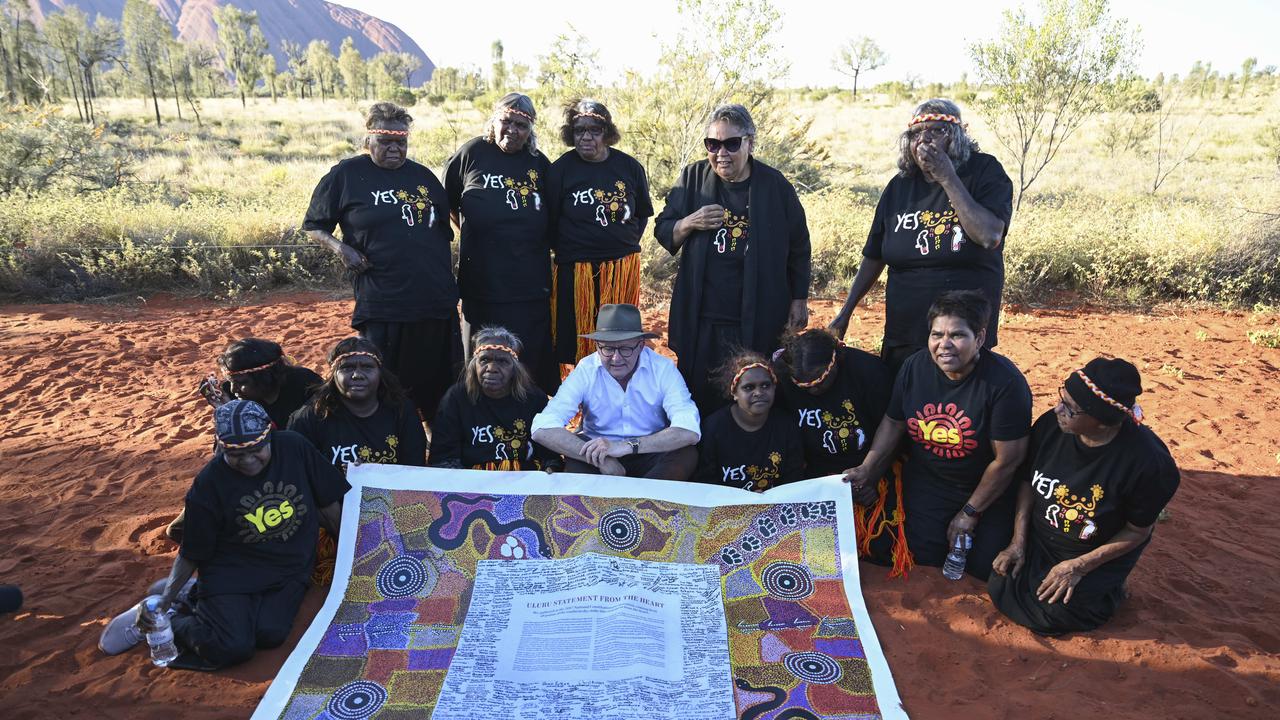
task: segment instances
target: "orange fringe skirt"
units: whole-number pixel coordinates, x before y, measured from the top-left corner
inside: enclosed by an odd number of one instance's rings
[[[333,580],[336,564],[336,540],[322,527],[319,532],[316,548],[316,558],[311,579],[313,585],[320,586],[329,585]]]
[[[885,512],[888,501],[888,478],[881,478],[878,485],[878,500],[872,507],[854,506],[858,551],[859,557],[868,557],[871,553],[871,543],[886,532],[891,533],[891,552],[892,564],[889,577],[905,577],[915,564],[905,539],[905,512],[902,483],[902,460],[896,460],[893,465],[892,471],[897,506],[890,512]]]
[[[558,340],[561,334],[570,333],[578,335],[594,332],[597,312],[601,305],[622,303],[638,305],[640,294],[640,253],[634,253],[612,261],[587,261],[564,265],[554,265],[552,279],[551,306],[553,344],[559,347]],[[561,327],[557,306],[559,298],[560,273],[569,271],[570,267],[573,274],[573,327]],[[574,364],[594,351],[594,342],[578,336],[575,349]]]

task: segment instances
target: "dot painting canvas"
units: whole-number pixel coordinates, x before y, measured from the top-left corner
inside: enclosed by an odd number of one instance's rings
[[[718,576],[727,640],[728,667],[692,680],[719,684],[742,720],[770,720],[906,718],[860,593],[852,512],[847,488],[834,477],[785,485],[762,494],[700,484],[530,472],[492,472],[363,465],[351,467],[334,581],[324,606],[262,699],[254,718],[357,720],[428,717],[460,678],[444,683],[473,603],[486,602],[474,594],[480,561],[540,563],[594,554],[636,561],[706,565]],[[566,680],[506,689],[517,696],[499,714],[486,710],[485,717],[684,718],[696,714],[674,694],[679,685],[638,677],[619,679],[597,703],[584,702]],[[483,664],[467,664],[468,672],[483,672]],[[599,682],[584,671],[581,683]]]

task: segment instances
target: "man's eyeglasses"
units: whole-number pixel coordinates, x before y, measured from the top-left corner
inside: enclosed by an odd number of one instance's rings
[[[598,345],[597,349],[603,358],[609,358],[615,356],[619,356],[624,359],[630,359],[641,345],[637,344],[636,345],[614,346]]]
[[[598,138],[603,136],[605,132],[605,128],[598,126],[586,126],[584,127],[573,127],[572,132],[575,137],[584,137],[588,136]]]
[[[1068,403],[1065,388],[1060,388],[1059,393],[1060,401],[1059,406],[1068,419],[1072,419],[1078,415],[1085,414],[1080,410],[1074,410]]]
[[[728,153],[734,153],[739,151],[745,138],[744,136],[738,136],[721,140],[714,138],[704,138],[704,145],[709,153],[718,153],[722,146]]]

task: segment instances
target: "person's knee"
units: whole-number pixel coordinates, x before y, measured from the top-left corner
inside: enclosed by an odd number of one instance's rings
[[[212,640],[194,648],[197,655],[214,666],[223,668],[242,663],[252,658],[256,649],[252,638],[244,637],[230,639],[226,638]]]
[[[256,647],[260,649],[268,649],[280,647],[287,639],[291,630],[292,625],[263,627],[259,627],[256,632],[255,641]]]

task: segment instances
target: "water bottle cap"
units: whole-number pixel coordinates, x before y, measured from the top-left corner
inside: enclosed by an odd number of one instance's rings
[[[157,595],[153,595],[147,597],[143,602],[143,608],[148,612],[154,613],[158,611],[162,600],[161,596]]]

